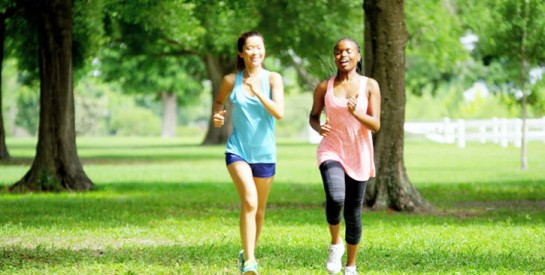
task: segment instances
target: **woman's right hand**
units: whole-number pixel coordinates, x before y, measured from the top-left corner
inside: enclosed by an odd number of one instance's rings
[[[214,114],[213,119],[213,123],[214,127],[220,127],[224,125],[226,110],[222,110]]]
[[[324,137],[328,135],[331,130],[331,126],[329,124],[329,119],[330,118],[326,117],[326,122],[320,126],[320,135]]]

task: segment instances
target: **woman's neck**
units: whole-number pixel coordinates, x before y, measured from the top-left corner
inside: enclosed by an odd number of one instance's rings
[[[358,78],[360,75],[354,70],[347,72],[338,72],[337,75],[337,81],[342,82],[350,82],[350,81],[358,79]]]
[[[260,66],[256,66],[258,67],[246,67],[244,75],[247,77],[251,78],[251,77],[259,75],[260,71],[261,73],[262,67]]]

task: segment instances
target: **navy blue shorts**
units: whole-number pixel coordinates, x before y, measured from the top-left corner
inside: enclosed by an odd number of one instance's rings
[[[275,171],[276,165],[275,163],[248,163],[252,171],[253,177],[260,178],[269,178],[275,175]],[[242,161],[247,163],[248,162],[241,157],[235,154],[231,153],[225,153],[226,157],[225,160],[227,165],[238,161]]]

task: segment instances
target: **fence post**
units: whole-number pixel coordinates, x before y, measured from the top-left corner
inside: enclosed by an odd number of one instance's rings
[[[524,131],[524,129],[522,127],[522,120],[518,118],[516,119],[514,119],[513,128],[514,133],[513,134],[513,143],[515,147],[520,147],[521,145],[522,135],[522,131]]]
[[[487,127],[484,125],[483,125],[479,127],[480,133],[480,139],[479,137],[481,144],[485,144],[487,142],[486,129]]]
[[[508,130],[507,119],[503,118],[500,121],[500,145],[503,147],[507,147],[508,143]]]
[[[543,131],[542,132],[543,141],[545,144],[545,115],[542,119],[542,127]]]
[[[465,123],[463,119],[459,119],[458,122],[457,128],[458,128],[457,136],[458,141],[457,143],[459,148],[465,148]]]
[[[495,144],[499,143],[500,138],[499,137],[499,121],[497,117],[493,117],[492,120],[492,125],[493,140],[492,140]]]
[[[443,126],[444,128],[443,132],[444,132],[445,139],[445,143],[454,143],[455,141],[454,130],[455,132],[455,127],[451,125],[450,120],[450,119],[446,117],[443,122],[444,122]]]

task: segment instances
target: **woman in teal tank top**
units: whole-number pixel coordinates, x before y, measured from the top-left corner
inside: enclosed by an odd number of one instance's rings
[[[267,201],[271,188],[275,172],[276,158],[275,127],[275,119],[280,120],[284,114],[284,94],[282,78],[278,73],[268,71],[264,69],[263,64],[265,53],[264,39],[260,33],[254,32],[249,32],[241,35],[238,40],[237,72],[224,76],[218,93],[213,104],[213,122],[215,127],[223,127],[226,113],[224,105],[228,99],[232,105],[233,131],[226,145],[226,162],[228,171],[237,189],[241,203],[240,224],[240,231],[243,250],[239,254],[241,265],[240,270],[242,274],[257,274],[257,261],[254,253],[264,221],[264,215]]]

